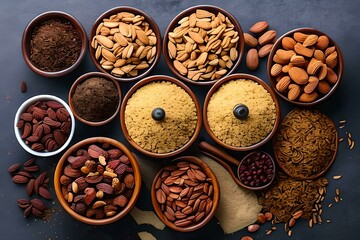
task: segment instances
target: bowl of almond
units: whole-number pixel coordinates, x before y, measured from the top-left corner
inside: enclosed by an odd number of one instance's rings
[[[232,73],[240,63],[244,52],[244,40],[242,28],[234,16],[227,11],[217,6],[203,5],[198,5],[187,9],[177,15],[169,24],[164,35],[163,42],[163,48],[164,58],[171,71],[175,74],[177,78],[190,83],[200,85],[212,85],[218,80]]]
[[[343,74],[344,64],[343,56],[339,47],[328,35],[318,30],[311,28],[299,28],[290,31],[279,38],[276,42],[269,56],[267,68],[268,76],[276,93],[284,100],[300,106],[311,106],[319,103],[329,98],[335,91],[339,85]]]
[[[155,21],[146,13],[137,8],[125,6],[120,6],[108,10],[99,16],[93,25],[89,36],[90,45],[89,49],[91,58],[96,67],[102,72],[107,74],[118,81],[133,81],[141,79],[150,73],[157,63],[160,57],[161,47],[161,36],[160,31]]]

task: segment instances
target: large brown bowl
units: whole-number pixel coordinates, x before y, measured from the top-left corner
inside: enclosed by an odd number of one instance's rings
[[[275,133],[277,129],[280,122],[280,117],[281,115],[280,110],[280,106],[277,98],[274,92],[264,81],[257,77],[252,75],[246,74],[232,74],[220,80],[214,84],[207,94],[205,100],[203,109],[203,113],[204,125],[206,130],[212,139],[217,143],[225,148],[235,151],[248,151],[253,150],[263,145],[270,140]],[[272,98],[274,102],[276,110],[276,119],[273,127],[271,131],[265,138],[258,142],[252,145],[248,146],[232,146],[225,143],[218,138],[212,131],[208,122],[207,111],[208,106],[211,96],[225,83],[234,80],[238,79],[248,79],[258,83],[262,86],[268,91]]]
[[[54,177],[54,185],[55,191],[57,198],[64,209],[69,214],[74,218],[84,223],[92,225],[104,225],[112,223],[119,220],[127,215],[132,209],[135,205],[140,193],[141,185],[141,176],[139,167],[136,159],[129,149],[121,143],[113,139],[105,137],[91,137],[83,140],[70,147],[63,155],[58,162],[55,170]],[[78,150],[91,144],[108,144],[121,150],[129,159],[132,167],[134,171],[133,172],[135,179],[135,185],[133,193],[127,204],[120,212],[115,215],[111,217],[101,219],[97,219],[89,218],[79,214],[72,210],[69,204],[64,197],[62,193],[62,186],[60,182],[60,177],[62,176],[64,168],[67,164],[67,158],[73,154]]]
[[[92,61],[94,63],[98,70],[108,75],[112,78],[119,81],[123,81],[127,82],[141,79],[148,75],[156,65],[161,55],[161,34],[159,29],[156,23],[150,15],[139,9],[133,7],[125,6],[121,6],[110,9],[99,16],[94,23],[90,31],[89,44],[89,50]],[[102,67],[97,59],[96,60],[95,53],[96,49],[91,47],[91,42],[93,38],[96,34],[96,30],[98,26],[103,20],[104,18],[108,18],[111,16],[121,12],[129,12],[138,15],[144,16],[146,22],[148,22],[151,28],[155,34],[157,39],[156,48],[157,49],[154,61],[150,64],[149,68],[139,71],[139,75],[132,77],[117,77],[113,75]]]
[[[90,126],[100,126],[104,125],[108,123],[115,118],[119,111],[121,104],[121,89],[118,81],[117,81],[112,78],[110,78],[108,74],[97,72],[89,72],[79,77],[72,85],[69,91],[68,95],[68,99],[69,105],[73,114],[74,114],[75,118],[81,122]],[[103,78],[109,81],[113,82],[116,87],[119,97],[119,102],[116,109],[112,115],[108,118],[101,121],[96,121],[98,122],[88,120],[81,117],[79,115],[76,110],[74,106],[73,100],[73,96],[78,85],[84,82],[88,79],[95,77]]]
[[[194,13],[198,9],[203,9],[216,14],[219,12],[223,14],[228,17],[231,22],[235,27],[235,30],[238,31],[239,39],[238,46],[237,51],[238,49],[238,58],[234,63],[232,67],[227,73],[224,77],[232,73],[237,67],[240,63],[243,56],[244,52],[245,41],[244,41],[242,28],[236,18],[229,12],[219,7],[210,5],[198,5],[189,8],[183,11],[176,16],[169,24],[167,28],[163,37],[163,53],[165,61],[170,69],[176,76],[178,78],[186,82],[198,85],[211,85],[218,81],[218,79],[209,81],[202,80],[196,81],[190,79],[180,74],[173,64],[169,56],[169,52],[167,47],[169,39],[168,36],[169,32],[173,31],[178,25],[178,23],[181,19]]]
[[[44,77],[60,77],[68,74],[77,68],[84,58],[86,50],[87,38],[86,33],[84,29],[78,20],[69,14],[64,12],[58,11],[48,11],[50,12],[45,12],[37,16],[32,20],[28,24],[25,29],[23,33],[21,47],[22,45],[22,53],[25,61],[29,68],[36,73]],[[46,21],[51,19],[58,19],[70,22],[73,27],[78,31],[81,39],[81,50],[78,58],[75,63],[71,66],[65,69],[59,71],[51,72],[44,71],[40,69],[33,64],[30,59],[30,43],[32,36],[34,30],[41,24]]]
[[[322,102],[329,98],[333,94],[340,84],[342,78],[344,66],[344,62],[342,54],[340,48],[333,39],[332,39],[326,34],[318,30],[311,28],[298,28],[290,31],[281,36],[275,43],[270,53],[268,58],[267,69],[268,77],[276,94],[284,100],[288,102],[296,105],[305,107],[309,106],[313,106]],[[274,63],[273,58],[277,50],[281,48],[282,50],[282,39],[285,37],[292,37],[295,32],[301,32],[307,34],[315,34],[319,36],[324,35],[329,38],[329,46],[335,46],[338,53],[338,61],[337,65],[333,70],[337,73],[338,79],[335,84],[331,86],[331,90],[325,95],[320,95],[315,101],[309,102],[301,102],[298,100],[288,100],[287,96],[277,90],[275,86],[277,82],[275,77],[271,76],[270,71],[271,67]]]
[[[180,161],[185,161],[200,166],[203,171],[207,177],[211,178],[213,186],[213,199],[212,197],[213,204],[209,214],[205,216],[202,220],[196,223],[190,224],[189,226],[183,227],[176,226],[173,222],[169,221],[163,213],[159,204],[156,197],[156,192],[155,185],[157,180],[162,176],[163,170],[161,169],[154,178],[151,190],[151,196],[152,204],[156,213],[163,223],[170,228],[176,231],[183,232],[189,232],[194,231],[201,228],[207,224],[212,218],[216,211],[219,204],[220,196],[220,187],[216,176],[209,166],[204,162],[198,158],[193,156],[184,156],[178,158],[171,161],[170,165]]]
[[[156,76],[151,76],[144,79],[135,84],[128,92],[124,98],[121,106],[120,113],[120,117],[121,127],[124,135],[128,142],[135,148],[140,152],[151,157],[156,158],[166,158],[174,156],[184,151],[192,145],[196,139],[200,132],[201,128],[202,120],[201,107],[198,100],[197,101],[196,95],[192,92],[190,88],[180,81],[174,78],[168,76],[162,75],[154,75]],[[129,134],[127,127],[125,123],[125,111],[128,101],[135,92],[140,88],[147,84],[158,81],[167,81],[172,83],[180,87],[186,91],[190,96],[195,104],[197,115],[197,121],[194,133],[187,143],[181,147],[171,152],[165,153],[156,153],[146,150],[142,148],[133,140]]]

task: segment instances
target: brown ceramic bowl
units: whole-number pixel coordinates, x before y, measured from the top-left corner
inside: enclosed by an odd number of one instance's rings
[[[57,198],[64,209],[68,213],[74,218],[84,223],[92,225],[104,225],[112,223],[119,220],[125,216],[131,211],[135,204],[139,196],[141,187],[141,176],[139,167],[136,159],[126,146],[119,142],[113,139],[105,137],[94,137],[92,138],[88,138],[81,141],[70,147],[63,155],[58,162],[55,170],[54,177],[54,185],[55,191]],[[77,213],[72,209],[67,201],[64,197],[62,191],[62,185],[59,178],[63,175],[64,167],[68,165],[67,158],[72,155],[74,155],[80,149],[87,149],[87,145],[88,146],[92,144],[96,144],[101,146],[109,144],[111,147],[120,149],[124,155],[128,157],[133,170],[135,185],[133,189],[133,192],[127,203],[121,211],[111,217],[107,217],[99,219],[91,218],[81,215]]]
[[[276,173],[276,169],[275,162],[271,156],[267,153],[262,151],[253,151],[248,154],[241,160],[239,166],[238,164],[237,175],[242,187],[243,187],[250,190],[257,191],[263,190],[269,187],[273,182],[275,178]],[[266,156],[267,159],[264,161],[268,161],[268,165],[266,166],[270,167],[267,170],[261,169],[265,171],[269,171],[269,173],[260,174],[256,174],[257,177],[260,182],[260,186],[254,186],[252,182],[250,181],[246,182],[246,174],[246,170],[244,166],[248,166],[252,164],[256,164],[262,160],[262,159],[257,160],[253,157],[257,155],[258,154],[261,156]],[[267,183],[263,183],[260,181],[265,179],[260,179],[258,178],[262,175],[267,178]],[[262,168],[257,168],[260,169]],[[244,174],[243,176],[241,175]]]
[[[37,16],[32,20],[28,24],[25,29],[23,33],[22,40],[22,53],[25,61],[29,68],[36,73],[44,77],[60,77],[68,74],[78,67],[84,58],[86,50],[87,38],[86,34],[84,29],[78,20],[72,16],[67,13],[59,11],[48,11],[50,12],[45,12]],[[73,27],[78,31],[81,39],[81,50],[79,55],[75,63],[74,63],[69,67],[65,69],[58,71],[50,72],[42,70],[33,64],[30,58],[30,43],[32,36],[34,30],[41,24],[46,21],[51,19],[59,19],[65,22],[70,22]]]
[[[216,14],[220,12],[225,16],[228,17],[232,24],[234,25],[235,29],[238,33],[239,38],[237,47],[238,55],[237,59],[233,63],[233,65],[223,77],[224,77],[232,73],[237,67],[240,63],[244,53],[244,49],[245,43],[244,41],[242,28],[236,18],[229,12],[219,7],[210,5],[198,5],[189,8],[183,11],[176,16],[169,24],[165,32],[163,39],[163,52],[164,58],[171,71],[175,74],[177,78],[190,83],[200,85],[212,85],[219,80],[201,80],[195,81],[190,79],[185,76],[181,75],[178,70],[174,67],[173,62],[169,55],[168,46],[169,38],[168,34],[171,32],[179,25],[178,22],[185,17],[189,16],[193,13],[198,9],[202,9]]]
[[[83,123],[84,123],[90,126],[99,126],[104,125],[108,123],[115,118],[119,111],[121,104],[121,91],[119,83],[108,75],[103,73],[97,72],[89,72],[79,77],[72,85],[69,91],[68,95],[68,99],[69,105],[76,119]],[[93,77],[102,78],[107,80],[113,82],[117,90],[119,97],[119,101],[115,110],[113,114],[109,117],[103,120],[99,121],[92,121],[83,117],[81,117],[77,111],[77,110],[74,105],[74,100],[73,96],[78,85],[83,83],[88,79]]]
[[[277,98],[273,90],[263,81],[259,78],[255,76],[247,74],[232,74],[220,80],[216,83],[212,87],[207,94],[204,102],[203,113],[204,125],[206,130],[212,139],[217,143],[225,148],[235,151],[246,151],[253,150],[263,145],[270,140],[275,133],[277,129],[280,122],[280,106]],[[208,114],[208,108],[209,102],[212,96],[223,84],[233,80],[237,80],[240,79],[246,79],[251,80],[257,83],[263,87],[270,94],[273,101],[275,105],[276,117],[275,122],[272,129],[267,136],[258,142],[248,146],[235,146],[227,144],[218,138],[214,133],[210,127],[207,114]],[[233,110],[236,106],[228,106]],[[254,128],[249,131],[255,130]],[[230,116],[224,116],[225,118]],[[249,111],[251,112],[251,108]]]
[[[328,122],[327,126],[323,126],[321,130],[317,127],[313,126],[310,132],[304,132],[304,127],[298,127],[296,132],[302,134],[302,136],[292,136],[288,139],[284,137],[281,140],[281,136],[287,135],[292,135],[286,130],[299,125],[300,120],[298,123],[285,123],[290,117],[300,119],[300,114],[293,116],[296,112],[302,111],[314,111],[312,117],[316,117],[323,113],[316,109],[312,108],[295,108],[286,115],[279,126],[278,130],[273,139],[272,143],[275,159],[282,171],[294,179],[301,180],[316,179],[324,175],[329,169],[335,160],[338,151],[339,143],[339,137],[335,123],[328,117],[324,115],[321,117],[326,117],[326,121],[324,118],[315,121],[323,123]],[[292,146],[297,145],[288,149],[287,153],[290,158],[287,158],[284,151],[280,151],[280,147],[285,146],[289,146],[289,144]],[[324,159],[324,155],[326,155],[327,160],[326,164],[320,164],[313,159]],[[295,162],[289,160],[295,159],[299,160],[305,157],[297,158],[300,156],[308,156],[307,160]],[[327,130],[332,130],[334,135],[331,137],[328,135],[325,136]],[[309,122],[302,119],[301,124],[308,126]],[[315,140],[314,135],[321,139]],[[332,153],[329,148],[333,146]],[[284,161],[284,155],[287,159],[287,161]],[[296,141],[296,139],[303,139],[300,141]],[[305,163],[310,161],[311,165]],[[307,146],[317,146],[310,148]]]
[[[99,16],[96,20],[92,27],[90,32],[89,43],[89,48],[90,56],[93,62],[98,69],[102,72],[107,74],[113,78],[119,81],[133,81],[141,79],[148,75],[156,65],[160,57],[161,53],[161,34],[159,29],[155,21],[146,13],[137,8],[126,6],[121,6],[110,9]],[[111,74],[111,70],[105,70],[95,56],[96,50],[92,46],[92,42],[93,38],[96,34],[97,29],[99,25],[103,20],[104,18],[108,18],[111,16],[121,12],[127,12],[142,16],[144,17],[146,22],[149,23],[150,27],[155,34],[157,41],[155,46],[157,50],[154,59],[148,68],[143,69],[139,71],[137,76],[132,76],[126,77],[128,76],[118,77]]]
[[[267,69],[268,77],[271,82],[273,88],[277,95],[281,97],[284,100],[288,102],[296,105],[305,107],[308,106],[312,106],[322,102],[329,98],[333,94],[340,84],[342,78],[344,66],[344,62],[343,58],[342,53],[339,46],[326,34],[318,30],[311,28],[298,28],[290,31],[281,36],[275,43],[269,55],[268,60]],[[299,32],[307,34],[315,34],[319,36],[324,35],[329,38],[329,46],[335,46],[337,51],[337,65],[333,69],[336,74],[338,78],[335,84],[329,84],[331,88],[329,92],[325,94],[321,94],[318,90],[314,89],[319,93],[319,97],[315,100],[311,102],[301,102],[298,98],[294,100],[289,100],[286,92],[282,93],[277,90],[276,87],[277,82],[276,77],[274,77],[270,74],[271,66],[275,63],[273,60],[275,54],[278,49],[283,49],[282,42],[283,38],[288,37],[293,37],[294,32]],[[322,80],[328,81],[326,79]]]
[[[161,210],[161,206],[157,200],[156,193],[156,183],[162,175],[164,169],[161,169],[157,174],[154,179],[151,190],[151,196],[152,204],[156,213],[161,220],[165,223],[165,225],[174,230],[181,232],[188,232],[197,230],[206,225],[210,221],[214,214],[218,206],[220,198],[220,187],[216,176],[209,166],[204,162],[198,158],[193,156],[184,156],[176,159],[172,161],[169,165],[174,165],[178,162],[183,161],[191,163],[200,167],[207,177],[211,179],[213,185],[212,202],[212,206],[210,210],[200,221],[196,222],[195,221],[188,225],[183,227],[181,226],[176,226],[173,222],[169,221],[165,214]],[[176,184],[171,185],[176,187]],[[193,215],[192,213],[188,216]]]
[[[174,78],[168,76],[160,75],[154,75],[156,76],[151,76],[144,79],[135,84],[128,92],[124,98],[122,104],[120,111],[120,116],[121,126],[123,133],[125,137],[132,146],[142,153],[151,157],[156,158],[165,158],[174,156],[182,152],[191,146],[196,139],[199,134],[201,128],[202,118],[201,111],[201,107],[195,95],[190,88],[180,81]],[[195,105],[197,115],[196,124],[194,131],[192,135],[188,141],[182,146],[173,151],[162,153],[153,152],[145,149],[138,145],[138,143],[130,136],[129,132],[128,127],[125,122],[125,114],[129,99],[130,99],[137,90],[143,87],[148,84],[158,82],[168,82],[176,85],[180,88],[184,90],[191,98]],[[151,117],[151,110],[149,113],[141,110],[144,108],[140,107],[137,112],[140,117],[142,113],[143,114],[149,114]],[[161,104],[165,104],[170,101],[165,101],[165,103],[158,103]],[[170,129],[168,134],[173,134]],[[166,132],[163,128],[163,133]],[[146,101],[145,97],[143,101]],[[165,116],[165,121],[167,119]],[[151,93],[156,94],[157,93]]]

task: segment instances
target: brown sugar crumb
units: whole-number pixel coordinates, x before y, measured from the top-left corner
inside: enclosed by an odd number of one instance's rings
[[[274,126],[276,118],[276,109],[275,104],[269,92],[262,86],[254,81],[245,79],[239,79],[228,82],[222,85],[211,97],[208,105],[207,114],[208,121],[210,128],[217,137],[226,144],[238,147],[244,147],[252,145],[261,141],[270,133]],[[249,110],[249,114],[246,119],[242,120],[235,117],[233,113],[233,107],[238,104],[243,104],[247,106]]]
[[[130,136],[142,149],[156,153],[168,153],[183,147],[190,139],[194,133],[197,121],[197,113],[195,104],[190,95],[185,90],[173,83],[164,81],[150,83],[138,89],[128,100],[125,111],[125,124]],[[162,121],[157,121],[152,118],[152,111],[156,108],[162,108],[165,112],[165,117]]]

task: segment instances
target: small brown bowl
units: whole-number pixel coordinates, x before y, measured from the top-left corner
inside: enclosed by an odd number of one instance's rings
[[[233,61],[233,66],[228,70],[226,74],[221,77],[224,77],[232,73],[237,67],[240,63],[244,53],[244,49],[245,43],[244,41],[242,28],[236,18],[229,12],[219,7],[210,5],[198,5],[189,8],[183,11],[176,16],[169,24],[165,32],[163,39],[163,53],[165,61],[170,69],[176,76],[178,78],[186,82],[198,85],[212,85],[220,79],[212,80],[199,80],[195,81],[188,78],[180,74],[178,70],[174,67],[173,61],[170,57],[168,49],[169,36],[169,32],[173,31],[179,24],[177,23],[186,16],[190,16],[193,13],[195,13],[197,9],[202,9],[211,12],[215,14],[220,13],[229,18],[229,19],[234,26],[234,28],[238,33],[239,38],[237,47],[238,55],[235,61]]]
[[[121,127],[124,135],[128,142],[135,148],[142,153],[151,157],[156,158],[165,158],[174,156],[182,152],[188,148],[193,144],[200,132],[202,120],[201,107],[195,95],[190,88],[180,81],[174,78],[168,76],[160,75],[154,75],[156,76],[151,76],[144,79],[135,84],[128,92],[124,98],[122,104],[120,111],[120,117]],[[176,85],[180,88],[184,90],[191,98],[195,105],[197,115],[196,124],[194,131],[192,135],[188,141],[182,146],[173,151],[171,151],[164,153],[159,153],[150,151],[143,148],[130,136],[129,132],[128,127],[125,122],[125,113],[129,100],[137,90],[143,87],[148,84],[158,82],[168,82]],[[141,112],[142,108],[139,108],[138,115],[147,114],[147,112]],[[166,104],[170,101],[166,101],[158,104]],[[151,116],[152,112],[149,112],[149,116]],[[173,135],[173,132],[168,133]],[[151,93],[156,94],[157,93]],[[166,116],[165,119],[166,122]]]
[[[119,111],[121,104],[121,91],[120,86],[118,82],[112,78],[110,78],[108,74],[106,74],[98,72],[89,72],[79,77],[72,85],[69,91],[68,95],[68,99],[69,105],[76,119],[83,123],[84,123],[90,126],[99,126],[104,125],[108,123],[115,118]],[[103,120],[99,121],[92,121],[83,117],[80,116],[74,104],[74,94],[78,86],[83,83],[90,78],[95,78],[102,78],[112,82],[115,86],[117,90],[119,97],[119,101],[115,110],[113,114],[109,117]]]
[[[219,204],[220,196],[220,187],[216,176],[209,166],[197,157],[191,156],[183,156],[171,161],[170,165],[167,166],[171,168],[174,166],[176,167],[176,163],[183,162],[187,162],[194,165],[199,166],[202,170],[202,171],[209,179],[210,177],[213,188],[212,193],[212,206],[207,211],[208,213],[204,215],[202,219],[197,222],[195,220],[191,220],[194,222],[189,223],[185,226],[175,225],[175,223],[170,221],[167,217],[163,212],[161,208],[162,208],[157,200],[157,188],[162,189],[157,186],[157,182],[161,182],[161,178],[163,173],[166,166],[160,170],[154,178],[151,190],[151,196],[152,204],[156,213],[161,220],[165,225],[174,230],[181,232],[188,232],[197,230],[206,225],[212,218]],[[181,187],[181,186],[174,183],[170,186]],[[190,213],[189,216],[196,216],[198,215]],[[206,196],[203,193],[202,196]],[[199,206],[203,204],[200,203]],[[193,203],[194,205],[197,203]]]
[[[25,61],[29,68],[36,73],[44,77],[60,77],[68,74],[77,68],[80,64],[84,58],[86,50],[87,38],[86,33],[84,29],[78,20],[69,14],[64,12],[58,11],[48,11],[50,12],[45,12],[37,16],[32,20],[28,24],[25,29],[23,33],[22,40],[22,53]],[[46,21],[51,19],[59,19],[65,22],[70,22],[73,27],[77,30],[80,36],[81,40],[81,48],[80,53],[76,61],[69,67],[65,69],[58,71],[51,72],[42,70],[33,64],[30,58],[30,44],[34,30],[41,24]]]
[[[276,174],[275,163],[272,157],[268,153],[261,151],[252,151],[241,160],[237,170],[238,179],[240,180],[241,186],[247,189],[255,191],[263,190],[269,187],[273,183]],[[249,182],[246,178],[248,177],[246,171],[250,171],[250,169],[247,169],[245,165],[252,164],[256,166],[257,170],[268,171],[260,174],[256,173],[255,176],[259,179],[251,179]],[[264,164],[267,164],[267,170],[261,169]],[[259,186],[255,186],[253,182],[260,181]],[[256,155],[263,157],[264,155],[264,159],[255,159],[257,157]],[[262,181],[267,181],[263,184]],[[264,161],[263,163],[260,161]],[[262,178],[260,178],[262,174]],[[255,154],[255,158],[254,157]]]
[[[98,69],[100,71],[110,76],[114,79],[120,81],[126,81],[126,82],[138,80],[143,78],[149,74],[156,65],[160,57],[161,53],[161,34],[159,29],[156,23],[151,16],[137,8],[126,6],[121,6],[110,9],[99,16],[94,23],[92,27],[90,32],[89,43],[89,48],[90,56],[93,62]],[[111,74],[111,70],[107,70],[102,67],[99,61],[95,56],[97,51],[92,46],[92,41],[97,31],[99,25],[104,19],[121,12],[128,12],[137,15],[143,16],[150,27],[155,34],[156,38],[156,52],[154,60],[148,65],[150,66],[144,69],[138,71],[138,75],[134,76],[123,76],[121,77]]]
[[[340,48],[333,39],[332,39],[326,34],[318,30],[311,28],[298,28],[290,31],[281,36],[275,43],[270,53],[268,58],[267,69],[268,77],[271,82],[273,88],[277,95],[281,97],[284,100],[288,102],[296,105],[305,107],[308,106],[313,106],[326,100],[333,94],[340,84],[342,78],[344,66],[344,62],[342,54]],[[323,81],[327,82],[330,87],[330,89],[327,93],[323,94],[317,89],[313,90],[318,93],[318,98],[313,101],[308,102],[304,102],[300,101],[298,96],[295,100],[290,100],[287,96],[287,90],[283,93],[279,92],[276,86],[277,82],[276,77],[271,75],[271,66],[275,63],[273,59],[275,55],[277,50],[284,49],[282,45],[282,40],[286,37],[293,37],[295,32],[300,32],[306,34],[315,34],[319,36],[323,35],[328,37],[329,41],[329,46],[335,46],[337,53],[337,65],[332,69],[337,75],[337,81],[333,84],[329,83],[326,79],[319,81]],[[306,85],[301,86],[301,90],[303,93],[303,89]],[[315,73],[318,75],[319,70]],[[291,84],[295,82],[291,80]],[[325,52],[325,49],[322,51]]]
[[[277,98],[273,90],[263,81],[259,78],[255,76],[247,74],[232,74],[220,80],[214,84],[207,94],[204,102],[203,113],[204,125],[206,130],[210,136],[216,143],[225,148],[235,151],[246,151],[253,150],[263,145],[270,140],[275,133],[277,129],[280,122],[280,106]],[[263,139],[258,142],[248,146],[236,146],[227,144],[218,138],[213,131],[210,126],[207,114],[208,114],[208,106],[211,98],[214,93],[224,84],[233,80],[237,80],[240,79],[244,79],[251,80],[257,83],[263,87],[270,95],[275,105],[275,109],[276,113],[275,120],[272,130]],[[234,110],[236,106],[229,106]],[[256,129],[251,129],[248,131],[252,131]],[[224,116],[224,118],[230,116]]]
[[[55,170],[54,177],[54,185],[55,191],[57,198],[64,209],[68,213],[74,218],[84,223],[92,225],[104,225],[112,223],[119,220],[127,215],[131,210],[134,206],[139,196],[141,187],[141,176],[139,167],[136,159],[129,149],[121,143],[113,139],[105,137],[94,137],[92,138],[88,138],[81,141],[70,147],[63,155],[58,162]],[[68,166],[69,164],[67,160],[69,156],[75,155],[79,149],[83,149],[87,150],[87,147],[92,144],[95,144],[101,147],[106,145],[110,147],[120,149],[122,153],[127,156],[131,165],[133,169],[134,183],[135,183],[132,194],[129,198],[125,206],[119,212],[114,215],[110,217],[106,217],[99,219],[92,218],[84,216],[78,213],[73,210],[68,202],[65,198],[62,191],[64,186],[62,184],[60,179],[63,174],[65,166]],[[94,199],[92,203],[95,201]],[[76,170],[80,171],[79,169]]]

